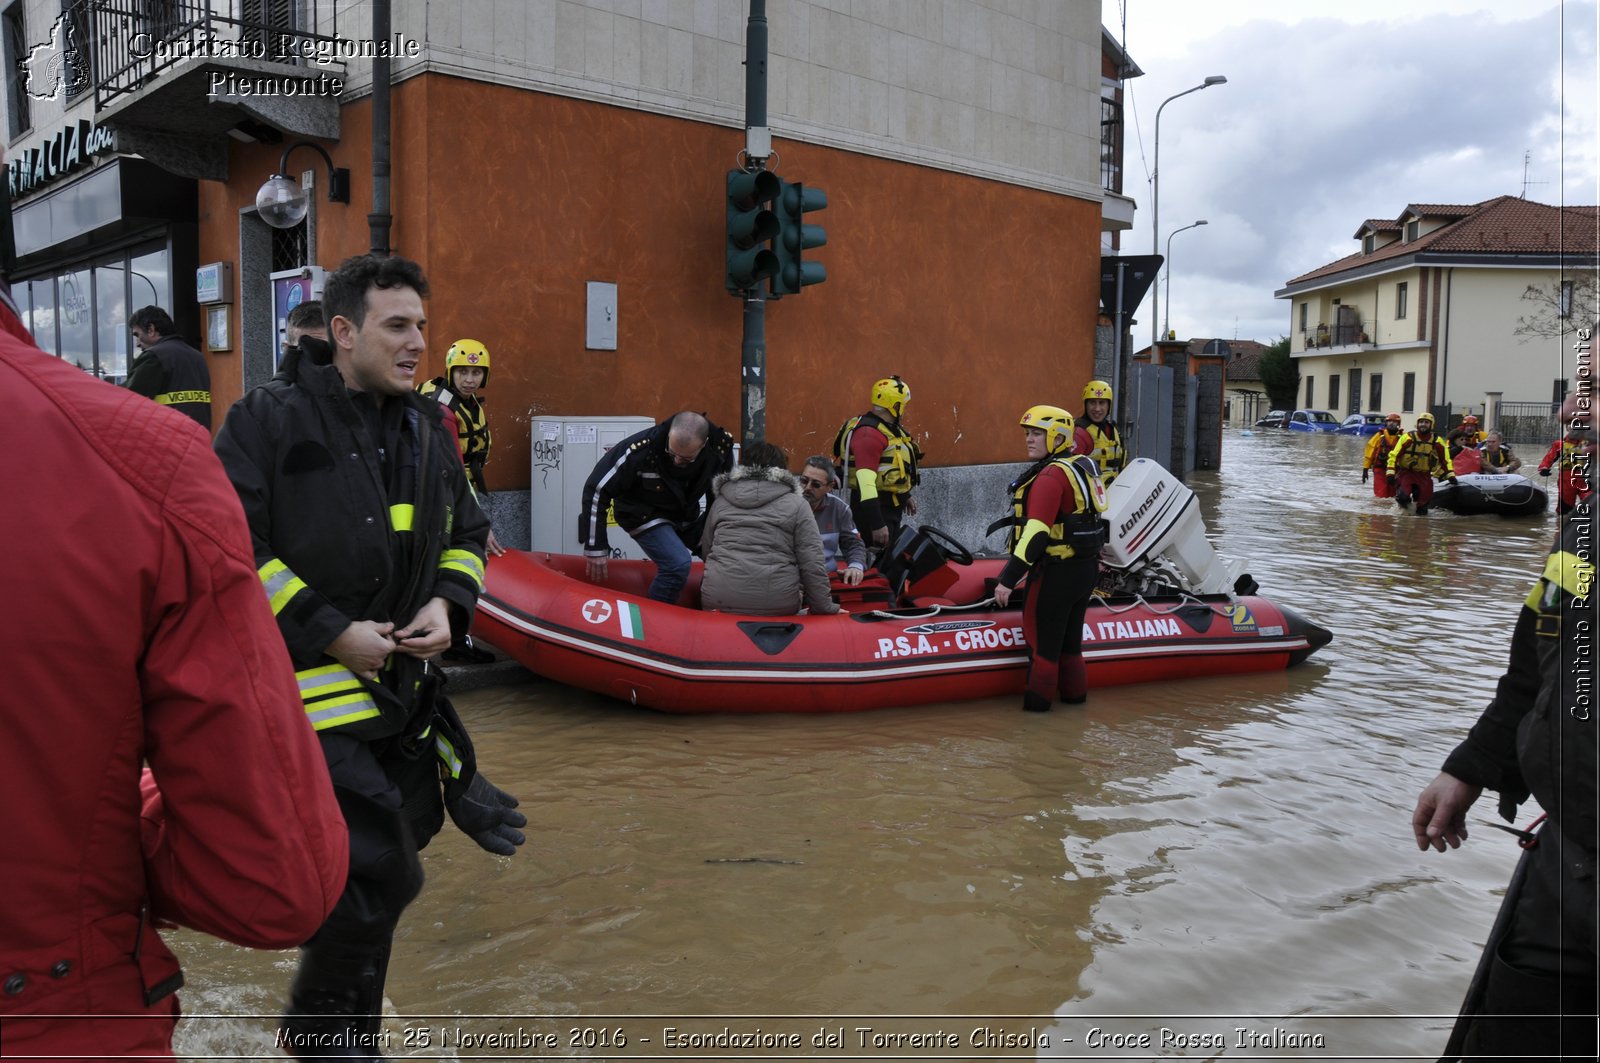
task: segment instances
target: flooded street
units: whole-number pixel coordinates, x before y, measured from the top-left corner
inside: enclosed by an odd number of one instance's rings
[[[1334,643],[1290,672],[1093,691],[1086,707],[1027,715],[1014,699],[835,716],[670,717],[544,682],[459,696],[488,777],[520,797],[531,822],[528,845],[513,859],[489,857],[449,826],[425,853],[429,883],[402,923],[388,983],[394,1056],[733,1058],[1219,1057],[1432,1058],[1439,1052],[1518,852],[1508,836],[1488,828],[1493,798],[1475,807],[1466,849],[1419,854],[1408,829],[1414,799],[1490,697],[1519,605],[1543,564],[1555,520],[1403,515],[1358,481],[1362,439],[1229,430],[1222,471],[1194,475],[1213,541],[1225,557],[1245,559],[1262,592],[1334,631]],[[178,1051],[193,1055],[272,1055],[269,1016],[280,1009],[295,955],[251,953],[188,934],[174,936],[188,972],[185,1011]],[[804,1034],[805,1048],[791,1051],[671,1047],[664,1029]],[[915,1052],[888,1039],[859,1046],[856,1028],[959,1037],[961,1047]],[[1238,1047],[1235,1031],[1277,1028],[1322,1036],[1323,1047]],[[523,1037],[521,1049],[449,1040],[449,1031]],[[810,1040],[842,1026],[843,1048]],[[529,1047],[531,1032],[558,1037],[557,1047]]]

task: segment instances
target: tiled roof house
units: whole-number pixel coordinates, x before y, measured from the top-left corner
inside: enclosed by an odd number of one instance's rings
[[[1360,250],[1293,278],[1274,295],[1290,303],[1291,355],[1300,361],[1302,405],[1343,413],[1373,410],[1413,412],[1444,407],[1482,412],[1494,397],[1506,402],[1547,402],[1566,393],[1577,369],[1570,335],[1529,335],[1523,324],[1537,308],[1525,295],[1532,286],[1571,306],[1571,285],[1587,283],[1600,263],[1600,207],[1553,206],[1504,195],[1476,204],[1409,203],[1394,219],[1367,219],[1354,231]],[[1566,333],[1593,322],[1559,321]]]

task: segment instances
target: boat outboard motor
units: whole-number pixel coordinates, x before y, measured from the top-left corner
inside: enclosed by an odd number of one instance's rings
[[[1101,562],[1112,570],[1118,592],[1143,594],[1185,591],[1196,594],[1237,594],[1239,586],[1253,587],[1253,583],[1220,560],[1207,539],[1199,502],[1193,492],[1154,461],[1140,457],[1125,468],[1107,491],[1108,508],[1105,514],[1111,535],[1101,554]]]

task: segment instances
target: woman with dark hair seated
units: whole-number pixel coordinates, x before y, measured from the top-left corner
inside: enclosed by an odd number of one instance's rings
[[[782,448],[767,442],[743,446],[738,468],[714,480],[715,500],[710,507],[699,550],[705,562],[700,598],[704,609],[759,615],[794,615],[805,605],[814,614],[831,614],[841,610],[830,598],[821,539],[814,516],[788,466],[788,456]]]

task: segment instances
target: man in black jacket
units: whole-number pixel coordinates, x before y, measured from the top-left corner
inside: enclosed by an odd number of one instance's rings
[[[683,411],[654,427],[628,437],[611,448],[596,465],[585,484],[578,528],[591,582],[604,582],[610,550],[606,526],[612,520],[634,539],[658,568],[648,592],[652,599],[676,604],[687,579],[713,491],[713,479],[733,466],[733,436],[698,413]]]
[[[210,379],[208,366],[203,355],[178,336],[176,326],[166,311],[154,305],[138,309],[128,321],[136,342],[142,353],[132,363],[125,385],[130,390],[184,413],[210,431],[212,424]]]
[[[1513,821],[1518,806],[1531,794],[1543,810],[1543,829],[1523,836],[1524,855],[1516,870],[1445,1053],[1444,1059],[1594,1057],[1596,1045],[1597,856],[1600,755],[1595,698],[1594,506],[1591,499],[1567,514],[1542,576],[1526,600],[1513,633],[1509,664],[1493,699],[1465,739],[1446,759],[1442,773],[1420,794],[1411,825],[1420,849],[1456,848],[1467,838],[1466,813],[1486,787],[1500,792],[1500,815]]]
[[[375,1058],[384,983],[394,928],[422,886],[421,850],[441,827],[446,814],[488,852],[510,856],[524,840],[516,801],[479,775],[471,743],[430,662],[466,629],[481,590],[488,523],[469,487],[453,436],[442,423],[442,407],[411,390],[423,349],[425,279],[415,262],[366,256],[349,260],[328,277],[323,299],[332,353],[307,336],[307,353],[289,373],[249,392],[230,410],[215,446],[243,504],[265,590],[295,667],[307,717],[317,732],[351,836],[350,873],[337,907],[304,948],[285,1018],[282,1043],[302,1059],[338,1045],[354,1058]]]

